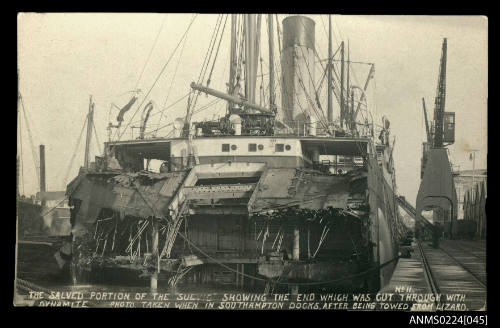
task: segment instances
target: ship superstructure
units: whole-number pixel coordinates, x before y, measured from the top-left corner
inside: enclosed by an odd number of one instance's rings
[[[349,70],[344,69],[344,42],[340,49],[342,68],[338,82],[333,78],[331,24],[328,62],[324,73],[328,81],[328,103],[324,111],[318,97],[313,67],[316,63],[314,20],[304,16],[289,16],[282,21],[283,35],[280,39],[281,65],[281,107],[276,104],[273,67],[269,72],[270,85],[268,106],[256,104],[256,76],[261,15],[232,15],[231,63],[228,90],[219,92],[200,82],[193,82],[186,116],[175,120],[171,138],[146,138],[142,132],[138,139],[105,142],[105,155],[81,170],[79,174],[68,186],[73,236],[72,274],[75,281],[90,279],[93,272],[106,269],[136,270],[140,275],[150,277],[152,288],[156,288],[159,278],[165,277],[171,287],[179,283],[229,285],[257,290],[281,288],[377,290],[389,281],[397,259],[399,239],[404,237],[404,227],[398,216],[395,192],[396,184],[388,120],[384,117],[382,128],[375,131],[373,122],[356,120],[360,110],[366,110],[365,91],[375,70],[372,63],[364,89],[348,84]],[[192,121],[195,99],[201,92],[227,101],[227,113],[218,120],[198,122]],[[334,119],[332,105],[334,94],[340,105],[340,116]],[[149,167],[152,161],[163,162],[156,173]],[[146,105],[142,126],[146,125],[149,114]],[[274,46],[270,37],[269,50],[271,64]],[[273,32],[273,17],[269,14],[268,29]],[[237,34],[240,26],[244,27],[244,33]]]

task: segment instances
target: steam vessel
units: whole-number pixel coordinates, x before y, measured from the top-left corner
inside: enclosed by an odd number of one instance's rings
[[[202,284],[270,291],[285,288],[315,290],[377,290],[388,283],[396,264],[399,240],[404,234],[404,228],[398,215],[395,192],[396,186],[388,119],[384,117],[380,128],[367,114],[363,121],[358,113],[368,113],[365,92],[374,73],[374,64],[368,64],[370,70],[364,89],[349,83],[350,60],[344,58],[344,41],[336,52],[341,56],[333,54],[330,28],[329,59],[319,62],[327,85],[328,105],[322,104],[318,96],[317,70],[318,64],[315,46],[315,21],[305,16],[289,16],[277,27],[282,75],[275,80],[274,64],[269,65],[269,96],[264,105],[258,104],[256,84],[262,15],[231,15],[231,58],[228,90],[214,90],[200,81],[192,83],[186,116],[174,120],[173,137],[149,138],[145,132],[151,104],[144,107],[140,137],[130,140],[110,140],[105,143],[104,155],[85,166],[67,188],[70,206],[73,239],[71,271],[74,282],[84,282],[107,270],[126,270],[148,278],[154,290],[159,285]],[[192,121],[195,100],[201,93],[227,101],[226,114],[218,120]],[[135,96],[121,111],[117,120],[121,124],[125,112],[135,105]],[[274,37],[269,37],[269,62],[274,63]],[[268,15],[268,35],[274,35],[273,15]],[[281,107],[276,104],[275,85],[281,87]],[[333,98],[338,101],[339,117],[333,115]],[[152,162],[162,163],[157,171],[151,169]]]

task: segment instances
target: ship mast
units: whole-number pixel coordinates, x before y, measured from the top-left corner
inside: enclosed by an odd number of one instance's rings
[[[346,88],[346,103],[344,115],[344,118],[346,121],[347,128],[349,128],[349,122],[348,122],[350,115],[349,101],[350,93],[350,52],[349,41],[348,39],[347,52],[347,67]]]
[[[85,170],[89,168],[90,149],[90,145],[92,134],[93,119],[94,107],[92,96],[90,96],[89,111],[87,119],[87,127],[86,142],[85,149],[84,164]]]
[[[343,128],[344,114],[345,110],[344,101],[344,41],[342,41],[341,44],[341,75],[340,80],[341,78],[340,85],[341,83],[340,90],[340,120],[341,128]]]
[[[260,37],[261,15],[249,14],[245,14],[243,18],[244,27],[245,43],[245,99],[240,98],[235,89],[234,85],[237,68],[236,61],[237,51],[231,51],[231,60],[232,64],[230,71],[229,91],[233,91],[228,93],[221,92],[204,86],[199,83],[191,83],[191,88],[197,91],[203,92],[228,101],[232,105],[238,105],[248,109],[255,110],[262,113],[273,115],[275,106],[270,109],[260,106],[255,103],[255,92],[257,72]],[[231,47],[236,47],[236,17],[234,17],[231,38]],[[270,88],[272,97],[271,105],[275,104],[274,92],[274,88]],[[274,82],[274,70],[270,77]],[[272,49],[270,52],[270,58],[274,56]],[[272,43],[270,46],[275,47]]]
[[[235,85],[236,67],[237,69],[236,58],[237,58],[236,53],[236,40],[237,18],[237,14],[231,14],[231,34],[230,57],[230,70],[229,75],[228,94],[232,95],[234,91]],[[228,106],[228,112],[230,112],[232,105],[229,101]]]
[[[366,92],[370,81],[373,77],[375,69],[374,64],[370,64],[370,71],[369,71],[367,79],[366,79],[364,87],[362,91],[363,91],[359,100],[356,110],[353,115],[353,124],[355,124],[354,122],[356,121],[357,117],[358,114],[361,107],[362,102],[365,100],[366,96]]]
[[[328,121],[330,124],[333,120],[332,94],[333,85],[332,82],[332,55],[333,57],[332,50],[332,32],[331,15],[328,16],[329,20],[329,33],[328,54],[328,91],[327,89],[328,97],[328,106],[327,113]]]
[[[274,111],[276,106],[275,103],[274,79],[274,50],[273,27],[273,19],[272,14],[268,14],[268,27],[269,49],[269,94],[270,108]]]
[[[246,85],[245,96],[248,102],[255,103],[255,93],[258,62],[258,47],[260,31],[260,21],[261,15],[249,14],[244,14],[245,30],[245,59]],[[257,24],[256,21],[256,15],[257,17]]]

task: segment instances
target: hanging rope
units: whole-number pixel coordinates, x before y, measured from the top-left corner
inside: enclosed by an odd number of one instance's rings
[[[20,177],[22,189],[22,194],[23,196],[25,192],[24,187],[24,174],[23,165],[24,167],[23,161],[23,157],[22,138],[21,117],[21,114],[18,109],[19,125],[19,135],[20,153],[19,160],[21,168],[21,172]]]
[[[306,61],[306,66],[307,70],[313,89],[316,98],[316,102],[320,110],[321,116],[323,117],[318,117],[318,119],[323,120],[326,122],[327,122],[327,120],[321,107],[321,104],[319,100],[319,96],[316,88],[314,84],[314,81],[310,69],[308,61]],[[300,47],[302,54],[302,55],[305,59],[305,53],[304,55],[303,47]],[[323,123],[325,126],[326,128],[326,123]]]
[[[35,171],[37,178],[37,182],[39,183],[40,182],[40,178],[39,169],[40,165],[38,159],[32,137],[31,130],[29,124],[28,116],[27,116],[22,96],[19,92],[19,97],[18,97],[21,104],[28,133],[30,142],[32,155],[35,167]]]
[[[184,99],[189,96],[190,92],[187,93],[176,100],[168,106],[164,108],[160,111],[154,113],[150,115],[150,118],[154,116],[162,113],[162,111],[164,111],[172,107],[180,102]],[[142,120],[138,120],[130,123],[134,125],[136,124],[139,124],[141,121]]]
[[[211,59],[217,38],[222,22],[223,15],[220,15],[218,20],[216,24],[216,28],[214,30],[213,37],[210,44],[205,56],[204,65],[203,64],[198,79],[198,84],[205,80],[205,76]],[[202,91],[192,91],[191,95],[188,100],[188,105],[186,119],[186,123],[190,123],[193,111],[196,106],[198,98]],[[193,94],[194,99],[190,98]],[[221,36],[222,38],[222,33]]]
[[[98,135],[96,129],[94,122],[94,120],[92,121],[93,129],[94,133],[96,137],[95,139],[97,144],[97,153],[100,154],[101,154],[100,151],[100,147],[101,143],[100,143]]]
[[[186,30],[176,46],[170,57],[168,59],[162,68],[160,72],[156,78],[154,82],[143,99],[141,103],[137,108],[133,115],[129,121],[129,122],[125,127],[122,133],[119,135],[118,140],[119,141],[125,132],[130,123],[136,115],[139,110],[147,99],[152,90],[165,70],[171,60],[176,52],[178,48],[186,36],[190,29],[194,21],[198,14],[194,14],[194,15]]]
[[[212,65],[212,67],[207,80],[207,88],[210,84],[212,75],[215,65],[218,55],[222,39],[223,39],[223,35],[229,15],[226,15],[226,19],[225,19],[223,27],[221,32],[219,41],[215,55]]]
[[[77,153],[78,148],[80,144],[83,134],[84,131],[87,124],[88,119],[88,115],[87,114],[87,119],[85,120],[81,131],[76,143],[72,157],[71,157],[69,165],[66,172],[64,176],[63,182],[63,186],[65,186],[66,185],[70,170],[71,170],[73,163]]]
[[[204,106],[195,111],[193,114],[194,115],[206,109],[207,109],[213,105],[214,105],[222,100],[223,99],[217,98],[219,99],[216,99]],[[157,131],[172,125],[174,124],[171,122],[161,127],[157,128],[156,132]],[[153,133],[153,131],[149,131],[151,132],[146,132],[145,135]],[[182,99],[186,98],[189,94],[186,94]]]
[[[159,29],[156,36],[151,49],[145,62],[138,79],[136,84],[134,90],[137,90],[139,83],[142,77],[146,67],[149,62],[151,55],[157,43],[158,39],[163,27],[165,21],[167,16],[165,16],[162,21]]]
[[[187,42],[187,38],[185,38],[184,42],[181,49],[177,63],[169,88],[166,98],[162,107],[163,109],[159,112],[161,113],[160,117],[158,121],[157,128],[154,133],[155,137],[158,130],[159,125],[160,126],[163,115],[166,109],[165,107],[169,98],[176,76],[179,65],[181,61],[184,49]]]
[[[67,200],[68,200],[69,196],[66,196],[65,198],[61,200],[58,204],[53,207],[46,212],[40,215],[43,216],[41,217],[48,215],[50,213],[62,204]]]

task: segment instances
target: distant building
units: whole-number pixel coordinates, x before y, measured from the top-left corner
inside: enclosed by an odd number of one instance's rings
[[[460,220],[464,219],[464,199],[466,192],[473,189],[477,185],[483,182],[486,183],[487,177],[487,169],[478,169],[474,171],[474,175],[472,170],[462,170],[453,172],[455,185],[457,193],[458,203],[458,214],[457,219]]]

